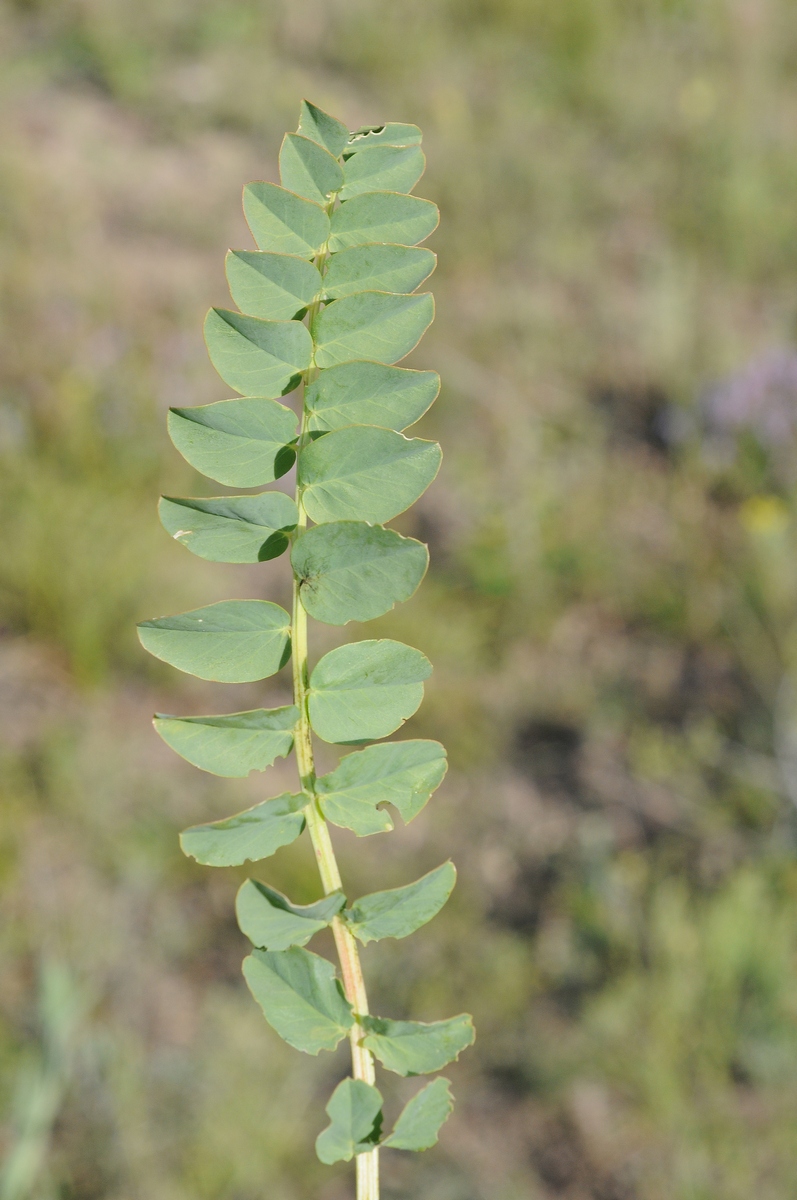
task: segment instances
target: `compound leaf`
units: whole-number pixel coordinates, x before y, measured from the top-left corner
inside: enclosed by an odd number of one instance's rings
[[[295,502],[282,492],[275,491],[252,495],[206,498],[178,498],[162,497],[159,503],[159,515],[164,528],[178,541],[198,556],[210,561],[232,563],[252,563],[266,561],[281,555],[289,544],[289,534],[297,526],[298,516]]]
[[[228,486],[239,487],[260,486],[284,475],[293,465],[296,455],[291,443],[296,439],[297,415],[271,398],[248,397],[228,400],[191,408],[171,408],[168,418],[168,430],[174,445],[187,461],[203,474]]]
[[[343,171],[336,158],[325,147],[314,140],[300,134],[288,133],[284,137],[279,156],[280,178],[283,186],[293,192],[317,203],[326,204],[332,195],[340,191],[344,181]]]
[[[347,201],[359,194],[377,191],[386,191],[400,193],[410,193],[425,170],[426,161],[420,146],[401,147],[378,145],[347,158],[343,172],[344,181],[340,194],[341,201]]]
[[[452,1061],[474,1041],[475,1033],[470,1015],[462,1014],[452,1018],[428,1024],[410,1021],[396,1021],[364,1015],[361,1020],[366,1032],[361,1043],[373,1053],[386,1069],[403,1076],[433,1073]]]
[[[379,126],[365,126],[352,133],[349,137],[343,153],[345,159],[362,149],[369,149],[375,146],[406,146],[419,145],[422,140],[422,132],[416,125],[399,123],[389,123]]]
[[[330,227],[329,216],[319,205],[275,184],[257,181],[244,187],[243,198],[244,213],[258,250],[297,255],[308,259],[315,256],[328,239]]]
[[[240,929],[255,947],[273,950],[284,950],[292,946],[304,946],[315,933],[328,926],[346,902],[342,892],[336,892],[311,905],[301,906],[294,905],[281,893],[258,881],[246,880],[239,890],[236,899],[236,914]]]
[[[142,622],[137,626],[142,646],[156,657],[185,672],[207,680],[239,683],[256,681],[272,675],[284,665],[290,654],[290,616],[280,605],[260,600],[233,600],[220,602],[189,612]]]
[[[349,362],[324,371],[305,389],[305,402],[309,415],[309,429],[326,431],[359,424],[380,426],[399,432],[419,420],[435,400],[440,388],[440,377],[434,371],[417,371],[365,361]]]
[[[406,825],[420,812],[444,777],[447,767],[445,748],[436,741],[416,739],[377,745],[344,757],[336,769],[317,781],[317,792],[324,815],[334,824],[351,829],[360,836],[392,829],[393,823],[389,814],[376,806],[387,802],[398,808]]]
[[[411,246],[421,243],[434,231],[439,221],[439,213],[436,205],[431,201],[395,192],[379,191],[355,196],[332,213],[329,246],[331,253],[352,246],[375,242],[388,242]]]
[[[298,133],[313,140],[327,149],[334,158],[339,157],[349,141],[349,132],[345,125],[308,101],[302,99]]]
[[[391,364],[406,356],[418,343],[434,317],[434,302],[431,293],[407,295],[367,290],[330,303],[313,320],[312,333],[315,344],[315,364],[322,369],[356,359],[366,359]]]
[[[382,1142],[382,1146],[411,1151],[422,1151],[430,1148],[437,1143],[439,1131],[453,1109],[453,1098],[448,1080],[439,1076],[411,1098],[400,1115],[391,1134]]]
[[[423,682],[431,672],[430,662],[420,651],[397,641],[383,639],[361,641],[336,648],[323,657],[312,672],[309,688],[309,712],[311,725],[320,738],[331,743],[351,743],[379,739],[395,731],[420,705],[423,695]]]
[[[449,861],[411,884],[398,888],[370,894],[357,900],[346,913],[347,920],[356,937],[364,944],[389,937],[400,938],[408,936],[432,919],[446,903],[456,882],[456,867]]]
[[[292,748],[294,727],[299,717],[299,710],[294,705],[270,710],[264,709],[228,714],[192,717],[179,717],[156,713],[153,723],[157,733],[180,756],[201,769],[219,776],[234,778],[246,777],[253,770],[263,771],[278,758],[286,756]]]
[[[300,581],[300,593],[304,609],[316,619],[329,624],[341,625],[353,620],[366,621],[386,613],[398,602],[408,599],[420,584],[428,564],[428,551],[424,544],[390,530],[363,522],[343,521],[316,526],[304,533],[294,542],[291,553],[292,566]]]
[[[244,313],[255,317],[278,321],[291,320],[301,315],[321,289],[323,280],[316,266],[302,257],[293,255],[241,250],[228,252],[225,262],[226,275],[233,300]]]
[[[302,833],[306,822],[302,810],[308,802],[308,795],[286,793],[278,797],[265,801],[229,818],[189,828],[181,833],[180,842],[183,853],[204,865],[220,867],[241,865],[248,860],[255,862],[271,856],[281,847],[292,843]]]
[[[339,520],[363,520],[381,524],[401,513],[418,499],[437,475],[442,457],[439,444],[421,439],[409,439],[391,430],[370,426],[352,426],[335,430],[317,439],[303,449],[299,457],[298,478],[303,491],[303,502],[309,517],[318,524]]]
[[[324,295],[331,299],[337,299],[367,290],[406,294],[412,293],[435,269],[436,255],[427,248],[378,243],[352,247],[331,256],[323,281]],[[257,313],[262,316],[269,314]]]
[[[266,321],[229,310],[210,309],[204,323],[205,340],[212,363],[223,380],[240,393],[274,398],[292,389],[298,385],[300,373],[308,368],[312,359],[312,339],[305,325],[295,321]]]
[[[354,1155],[372,1150],[379,1140],[382,1121],[382,1097],[378,1090],[364,1081],[347,1078],[338,1085],[325,1109],[332,1122],[316,1139],[316,1152],[321,1162],[330,1165],[338,1161],[350,1161]]]
[[[325,959],[300,947],[293,947],[282,951],[255,950],[243,963],[243,972],[247,983],[268,1022],[287,1043],[304,1052],[315,1055],[321,1050],[334,1050],[354,1023],[351,1007],[346,999],[332,964]]]

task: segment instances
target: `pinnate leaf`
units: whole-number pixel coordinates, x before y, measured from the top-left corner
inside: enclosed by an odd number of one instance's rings
[[[332,893],[314,904],[303,906],[294,905],[281,893],[258,881],[246,880],[239,890],[236,899],[236,914],[240,929],[257,948],[279,950],[305,945],[315,933],[328,926],[346,901],[342,892]]]
[[[456,870],[452,862],[448,861],[411,884],[398,888],[370,894],[357,900],[346,913],[347,920],[356,937],[364,944],[388,937],[401,938],[408,936],[432,919],[445,904],[456,882]]]
[[[405,823],[409,823],[423,808],[444,777],[447,767],[445,748],[436,741],[417,739],[377,745],[344,757],[336,769],[318,780],[316,788],[324,815],[334,824],[351,829],[360,836],[393,829],[393,822],[389,815],[377,806],[388,802],[398,809]]]
[[[322,288],[321,275],[315,265],[304,258],[294,255],[239,250],[228,252],[225,264],[227,278],[233,300],[244,313],[256,317],[277,321],[293,319],[302,314]]]
[[[253,182],[244,187],[243,199],[244,213],[258,250],[297,255],[308,259],[314,257],[328,238],[330,227],[329,217],[321,206],[286,189],[267,182]]]
[[[329,248],[333,253],[348,247],[374,242],[388,242],[411,246],[421,243],[434,231],[439,221],[439,213],[435,204],[428,200],[395,192],[379,191],[356,196],[339,207],[332,215]]]
[[[384,145],[377,145],[350,156],[346,161],[343,173],[344,180],[340,195],[341,201],[347,201],[354,196],[367,192],[382,191],[409,193],[421,177],[425,168],[425,156],[418,145],[403,148]]]
[[[339,157],[349,141],[349,132],[345,125],[316,106],[303,99],[301,106],[298,132],[302,135],[315,141],[326,148],[335,159]]]
[[[407,1104],[400,1115],[391,1134],[382,1142],[382,1146],[411,1151],[424,1151],[436,1144],[440,1128],[453,1110],[453,1098],[448,1080],[443,1077],[438,1077],[418,1092]]]
[[[225,309],[210,309],[205,322],[205,340],[210,358],[222,379],[238,392],[252,396],[277,397],[297,386],[301,372],[309,368],[313,351],[312,340],[306,327],[297,321],[267,321]]]
[[[421,496],[438,472],[442,456],[438,443],[419,439],[409,439],[391,430],[370,426],[352,426],[327,433],[304,448],[299,456],[298,473],[305,508],[310,518],[318,524],[339,520],[363,520],[381,524],[401,513]]]
[[[449,1019],[428,1024],[414,1021],[398,1021],[368,1016],[361,1017],[363,1026],[367,1031],[361,1042],[387,1069],[403,1076],[433,1073],[457,1058],[461,1052],[473,1043],[475,1036],[471,1017],[466,1013]]]
[[[257,487],[283,476],[293,465],[296,455],[292,443],[296,438],[297,418],[292,411],[271,398],[247,397],[217,402],[203,406],[170,409],[168,420],[168,430],[174,445],[187,461],[204,475],[231,487]]]
[[[310,675],[309,706],[310,723],[320,738],[331,743],[352,743],[379,739],[393,732],[417,710],[423,697],[423,682],[431,672],[431,664],[420,651],[397,641],[384,639],[360,641],[336,648],[322,658]]]
[[[416,346],[434,318],[434,302],[431,293],[407,295],[376,291],[366,291],[345,297],[326,306],[313,321],[312,333],[315,344],[315,364],[322,369],[357,359],[367,359],[392,364],[404,357]]]
[[[271,710],[263,709],[220,715],[185,717],[156,714],[153,725],[163,740],[184,759],[203,770],[220,776],[235,778],[244,777],[254,770],[263,771],[278,758],[289,754],[293,744],[293,729],[299,717],[299,710],[293,705]]]
[[[138,626],[140,642],[150,653],[180,670],[204,679],[222,682],[251,682],[271,676],[286,663],[290,654],[290,617],[286,611],[272,602],[256,600],[230,600],[176,615],[141,622]]]
[[[354,1155],[372,1150],[378,1142],[382,1121],[382,1096],[376,1088],[361,1080],[347,1078],[338,1085],[326,1107],[331,1123],[316,1139],[316,1151],[320,1161],[328,1165],[338,1161],[350,1161]]]
[[[164,528],[178,541],[198,556],[210,561],[233,563],[251,563],[269,560],[280,555],[288,546],[290,533],[297,525],[298,515],[294,501],[283,493],[276,491],[252,495],[209,498],[176,498],[162,497],[159,506],[159,515]]]
[[[331,962],[300,947],[293,947],[282,951],[255,950],[242,964],[246,981],[268,1022],[287,1043],[304,1052],[315,1055],[322,1050],[334,1050],[355,1021]]]
[[[309,415],[309,429],[325,431],[358,424],[379,426],[399,432],[419,420],[435,400],[440,388],[440,377],[434,371],[418,371],[366,361],[349,362],[324,371],[305,389],[305,402]]]
[[[305,818],[302,810],[308,802],[307,795],[285,793],[226,819],[189,828],[181,833],[180,842],[183,853],[204,865],[222,867],[240,865],[248,860],[255,862],[271,856],[278,849],[295,841],[305,827]]]
[[[352,247],[331,256],[323,281],[323,293],[332,300],[367,290],[406,294],[411,293],[435,270],[436,256],[427,248],[378,243]],[[270,314],[257,313],[263,317]]]
[[[408,599],[419,585],[428,566],[428,551],[422,543],[389,530],[363,522],[343,521],[314,526],[294,542],[291,554],[293,568],[300,581],[299,586],[303,606],[310,615],[323,622],[340,625],[353,620],[366,621],[386,613],[398,602]]]
[[[343,171],[336,159],[326,148],[310,138],[299,134],[287,133],[284,138],[279,156],[280,176],[282,185],[289,190],[317,203],[326,204],[333,193],[339,192],[344,182]]]

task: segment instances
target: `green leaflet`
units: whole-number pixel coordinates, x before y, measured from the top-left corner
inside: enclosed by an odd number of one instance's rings
[[[247,983],[268,1022],[287,1043],[304,1052],[315,1055],[321,1050],[334,1050],[355,1021],[331,962],[298,946],[281,951],[256,950],[244,961],[243,972]]]
[[[408,936],[432,919],[446,903],[456,882],[456,870],[452,862],[448,861],[411,884],[398,888],[370,894],[357,900],[345,914],[354,935],[364,944],[387,937],[400,938]]]
[[[319,621],[340,625],[353,621],[367,621],[386,613],[398,602],[408,599],[420,584],[428,564],[428,550],[422,543],[389,530],[362,522],[344,521],[315,526],[304,533],[293,544],[291,560],[294,571],[300,579],[300,593],[304,609]]]
[[[410,193],[425,170],[425,156],[418,145],[403,148],[385,145],[379,145],[353,155],[346,160],[343,174],[344,178],[340,199],[346,201],[359,194],[378,191]]]
[[[270,710],[264,709],[212,716],[180,717],[157,713],[152,724],[166,743],[182,757],[202,770],[224,777],[244,777],[254,770],[263,771],[279,757],[287,756],[293,745],[293,730],[299,716],[299,710],[294,705]]]
[[[316,255],[329,236],[330,220],[323,208],[289,190],[267,182],[255,182],[245,186],[243,194],[244,213],[258,250],[295,255],[310,259]]]
[[[274,398],[298,386],[300,373],[308,368],[312,359],[313,347],[311,335],[305,326],[295,321],[266,321],[224,309],[211,309],[206,317],[204,333],[209,356],[221,378],[239,393]]]
[[[138,626],[139,637],[143,647],[156,657],[185,672],[209,680],[238,683],[256,681],[272,675],[284,665],[290,655],[290,617],[286,611],[274,603],[257,600],[224,601],[184,613],[142,622]]]
[[[308,802],[308,797],[303,793],[292,795],[287,793],[266,801],[224,820],[192,827],[180,833],[180,842],[183,853],[204,865],[222,867],[240,865],[249,860],[255,862],[271,856],[278,849],[295,841],[304,829],[305,819],[302,810]]]
[[[445,748],[436,741],[418,739],[380,744],[344,757],[335,770],[319,779],[316,788],[324,815],[334,824],[351,829],[360,836],[392,829],[393,823],[389,814],[376,806],[389,803],[398,808],[406,825],[420,812],[445,775],[447,765]]]
[[[367,1031],[361,1043],[374,1054],[386,1069],[403,1076],[433,1073],[457,1058],[461,1052],[473,1043],[475,1035],[471,1017],[466,1013],[449,1019],[428,1024],[409,1021],[398,1021],[368,1016],[361,1017],[362,1025]]]
[[[226,273],[232,299],[243,312],[252,316],[276,321],[289,320],[301,316],[321,288],[322,282],[320,273],[314,264],[301,257],[294,255],[239,250],[228,252],[225,262]]]
[[[367,290],[407,294],[413,292],[436,268],[436,255],[426,248],[388,244],[367,244],[349,248],[331,256],[323,282],[324,295],[330,299],[337,299]]]
[[[324,371],[305,389],[305,404],[309,413],[308,429],[325,431],[358,424],[380,426],[400,432],[420,419],[434,401],[440,389],[440,377],[433,371],[417,371],[365,361],[347,363]]]
[[[306,100],[302,100],[298,132],[302,135],[315,141],[326,149],[336,158],[340,156],[349,141],[349,133],[345,125]]]
[[[292,443],[296,438],[297,418],[291,410],[271,399],[249,396],[190,408],[172,408],[168,416],[168,430],[174,445],[187,461],[203,474],[227,486],[238,487],[255,487],[271,482],[285,474],[293,465],[296,455]]]
[[[318,524],[339,520],[363,520],[381,524],[401,513],[418,499],[437,475],[442,457],[439,444],[421,439],[409,439],[391,430],[369,426],[352,426],[335,430],[317,439],[301,451],[298,466],[298,481],[303,490],[303,502],[309,517]]]
[[[385,1147],[411,1151],[423,1151],[436,1144],[440,1128],[453,1110],[453,1098],[448,1080],[443,1077],[438,1077],[418,1092],[407,1104],[400,1115],[391,1134],[382,1143]]]
[[[332,1122],[316,1139],[316,1153],[322,1163],[331,1164],[340,1161],[350,1161],[354,1155],[372,1150],[379,1140],[382,1121],[382,1097],[377,1089],[361,1080],[346,1078],[338,1085],[325,1109]]]
[[[344,158],[362,149],[368,149],[377,145],[405,146],[418,145],[422,142],[422,132],[417,126],[410,124],[388,123],[380,126],[366,126],[362,127],[350,135],[344,149]]]
[[[295,502],[283,493],[275,491],[252,495],[200,499],[162,497],[159,504],[159,515],[164,528],[178,541],[198,556],[211,561],[233,563],[250,563],[266,561],[282,554],[289,544],[289,535],[297,525],[298,515]]]
[[[313,322],[312,331],[315,344],[315,363],[321,370],[355,359],[366,359],[391,364],[406,356],[417,344],[434,318],[434,302],[431,294],[408,295],[371,291],[357,293],[331,303],[320,312]]]
[[[420,705],[423,695],[423,682],[431,672],[430,662],[420,651],[393,640],[384,639],[357,642],[339,647],[325,655],[311,673],[309,691],[310,724],[320,738],[331,743],[353,743],[379,739],[395,731]]]
[[[280,176],[282,185],[289,190],[316,203],[327,204],[332,194],[340,191],[344,181],[343,172],[335,157],[323,146],[317,142],[299,134],[287,133],[284,138],[279,156]]]
[[[413,246],[425,240],[437,226],[440,217],[437,206],[430,201],[390,191],[378,191],[355,196],[332,213],[329,247],[333,253],[348,247],[374,242],[387,242]]]
[[[345,904],[343,892],[332,893],[316,903],[305,906],[294,905],[281,893],[258,881],[246,880],[239,890],[236,899],[236,913],[239,926],[255,947],[273,950],[284,950],[292,946],[304,946],[315,933],[326,927]]]

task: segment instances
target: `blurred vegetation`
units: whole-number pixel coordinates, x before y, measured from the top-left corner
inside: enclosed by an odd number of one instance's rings
[[[177,829],[278,792],[284,780],[217,781],[174,759],[148,728],[150,711],[218,711],[280,701],[288,686],[209,688],[148,663],[134,641],[133,620],[238,594],[284,597],[282,567],[212,569],[172,545],[155,518],[155,494],[210,491],[167,444],[164,408],[224,398],[200,341],[204,309],[225,299],[223,251],[249,242],[238,204],[243,182],[275,173],[278,142],[304,94],[357,125],[392,118],[421,124],[430,165],[423,192],[440,203],[438,320],[413,363],[443,371],[442,401],[418,430],[445,442],[443,475],[402,527],[431,542],[433,572],[412,604],[369,626],[428,651],[437,669],[411,733],[439,737],[453,752],[450,778],[423,818],[389,839],[339,839],[346,877],[359,892],[417,876],[453,852],[461,873],[453,903],[418,939],[365,951],[376,1006],[387,1014],[432,1019],[469,999],[481,1037],[452,1074],[460,1105],[438,1148],[417,1159],[386,1154],[386,1200],[788,1200],[797,1174],[797,382],[793,345],[797,331],[797,9],[778,0],[0,0],[0,521],[0,759],[3,775],[0,954],[0,1157],[35,1174],[26,1194],[44,1200],[343,1200],[349,1171],[321,1173],[311,1152],[323,1101],[345,1069],[345,1056],[299,1062],[264,1025],[239,976],[244,946],[231,914],[238,873],[201,871],[178,854]],[[303,844],[281,851],[266,874],[301,901],[316,896],[313,864]]]

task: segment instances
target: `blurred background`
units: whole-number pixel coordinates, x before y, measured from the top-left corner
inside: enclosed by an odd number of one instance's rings
[[[361,631],[314,626],[314,655],[350,636],[394,636],[422,648],[436,664],[424,707],[405,732],[446,742],[452,767],[444,787],[411,827],[363,841],[335,832],[351,895],[412,880],[452,854],[461,880],[445,912],[411,940],[368,946],[364,959],[375,1010],[428,1021],[470,1007],[480,1039],[450,1072],[459,1105],[437,1148],[422,1156],[385,1154],[386,1200],[789,1200],[797,1170],[797,7],[785,0],[0,0],[0,753],[1,759],[0,1194],[6,1200],[343,1200],[352,1194],[351,1168],[321,1168],[312,1147],[347,1053],[311,1059],[288,1049],[266,1025],[243,985],[233,899],[243,872],[206,870],[180,856],[176,833],[187,824],[220,817],[292,785],[289,766],[240,782],[204,776],[162,746],[148,722],[152,712],[214,712],[287,702],[287,677],[248,687],[205,685],[162,666],[139,650],[133,621],[238,595],[286,599],[285,560],[255,568],[207,565],[173,543],[156,521],[156,495],[218,492],[181,461],[165,435],[165,409],[228,396],[205,356],[200,327],[207,306],[227,303],[222,260],[228,246],[252,246],[239,209],[243,183],[276,176],[277,148],[304,95],[355,126],[395,119],[422,125],[429,166],[418,192],[439,202],[437,321],[408,364],[442,371],[442,399],[416,431],[444,442],[441,478],[398,527],[430,542],[432,572],[414,600]],[[313,862],[302,840],[257,872],[301,902],[318,896]],[[382,1075],[392,1109],[416,1087]]]

